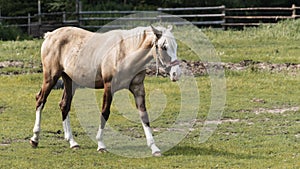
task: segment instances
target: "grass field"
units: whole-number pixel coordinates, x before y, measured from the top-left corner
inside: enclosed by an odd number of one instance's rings
[[[35,117],[35,95],[40,88],[42,77],[40,73],[30,73],[38,72],[40,64],[39,50],[42,40],[33,40],[29,41],[0,41],[0,61],[15,60],[24,62],[24,66],[20,68],[0,69],[1,72],[20,71],[27,74],[15,75],[0,75],[0,168],[167,168],[281,168],[300,168],[300,119],[299,114],[300,92],[299,88],[300,80],[300,72],[290,74],[289,72],[273,73],[262,71],[247,70],[238,72],[226,70],[226,103],[222,118],[222,122],[210,138],[204,143],[199,143],[199,135],[211,104],[211,82],[209,76],[196,77],[200,99],[198,114],[194,127],[180,143],[170,150],[163,153],[163,157],[133,158],[123,157],[112,153],[100,154],[96,152],[97,145],[88,136],[81,125],[73,107],[71,113],[71,121],[75,138],[82,148],[78,150],[70,150],[67,142],[63,138],[61,117],[58,105],[62,94],[62,90],[54,90],[49,97],[42,116],[42,130],[39,148],[33,150],[28,141],[31,136]],[[218,55],[223,62],[239,62],[246,59],[258,61],[277,63],[300,63],[300,21],[286,21],[274,26],[267,26],[260,28],[247,29],[243,31],[221,31],[208,29],[202,30],[215,47]],[[165,93],[168,100],[167,104],[162,115],[151,123],[155,130],[153,135],[158,135],[169,128],[180,109],[176,103],[180,102],[180,92],[175,83],[171,83],[168,78],[147,77],[145,82],[147,93],[148,107],[151,107],[149,94],[157,88]],[[114,105],[109,123],[122,132],[133,137],[144,137],[141,125],[133,121],[129,121],[118,112]],[[197,59],[192,52],[179,46],[178,56],[183,59],[191,60]],[[101,102],[102,91],[97,91],[97,98]],[[31,70],[34,65],[36,70]]]

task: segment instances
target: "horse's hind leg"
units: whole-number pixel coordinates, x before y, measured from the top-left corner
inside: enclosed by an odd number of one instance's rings
[[[72,129],[71,129],[69,113],[71,105],[71,102],[76,89],[76,85],[75,87],[72,83],[72,81],[69,76],[64,73],[63,72],[62,76],[64,83],[64,90],[62,99],[59,105],[61,105],[60,106],[62,113],[63,126],[64,130],[64,135],[65,139],[69,142],[70,146],[70,148],[77,148],[79,147],[78,143],[74,140],[72,133]]]
[[[39,136],[41,128],[40,125],[41,121],[41,117],[42,109],[43,109],[46,102],[47,98],[51,91],[53,86],[55,85],[57,81],[60,76],[60,73],[58,72],[54,74],[49,73],[45,71],[44,70],[43,78],[43,82],[42,87],[40,91],[36,96],[36,115],[35,124],[33,130],[33,137],[31,137],[30,142],[30,143],[34,148],[38,146]]]

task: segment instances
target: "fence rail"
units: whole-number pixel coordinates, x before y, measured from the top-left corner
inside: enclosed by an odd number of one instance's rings
[[[263,24],[272,24],[284,19],[293,19],[300,18],[300,16],[298,9],[299,11],[300,7],[293,5],[290,8],[286,7],[264,7],[242,8],[226,8],[225,10],[226,16],[224,17],[226,21],[223,25],[224,27],[229,26],[229,27],[244,26],[257,26]]]
[[[292,10],[292,8],[284,7],[254,7],[250,8],[228,8],[225,10],[230,11],[250,11],[252,10],[257,11],[262,10],[260,11],[273,10],[278,10],[276,11],[285,10]]]
[[[42,13],[33,15],[12,17],[8,16],[0,16],[0,25],[4,25],[8,27],[13,26],[20,27],[27,30],[28,34],[31,34],[35,36],[41,36],[46,31],[54,29],[58,27],[70,25],[94,29],[98,29],[110,22],[117,19],[121,21],[151,21],[155,22],[167,20],[172,21],[172,18],[178,17],[186,19],[191,23],[200,27],[203,26],[208,26],[225,29],[228,27],[236,27],[255,26],[263,24],[272,24],[285,19],[293,19],[300,18],[300,7],[293,5],[290,7],[266,7],[244,8],[226,8],[223,4],[222,6],[206,7],[171,8],[157,8],[157,11],[81,11],[81,4],[76,12],[70,13],[63,12],[51,13]],[[130,14],[141,13],[153,13],[158,12],[163,14],[153,17],[149,16],[141,17],[122,17]],[[184,25],[188,22],[175,20],[171,23],[175,25]],[[109,25],[113,28],[119,28],[121,25]]]
[[[206,7],[193,7],[177,8],[159,8],[156,10],[165,12],[170,11],[189,11],[193,10],[191,11],[200,10],[216,10],[220,9],[224,10],[225,8],[225,7],[223,4],[222,6]]]

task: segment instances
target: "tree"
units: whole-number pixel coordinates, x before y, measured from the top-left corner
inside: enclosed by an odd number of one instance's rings
[[[58,12],[67,11],[71,12],[75,11],[75,1],[73,0],[53,0],[49,1],[50,0],[46,1],[45,0],[45,5],[48,12]]]
[[[31,14],[37,13],[37,1],[27,0],[0,0],[0,4],[1,14],[3,16],[11,16],[26,15],[29,13],[33,13]]]
[[[84,8],[87,10],[154,10],[159,7],[182,7],[205,6],[209,6],[224,5],[227,7],[237,7],[270,6],[283,6],[291,7],[293,3],[300,7],[300,0],[275,0],[271,1],[261,0],[253,0],[249,1],[243,0],[187,0],[100,0],[81,0]],[[2,16],[8,16],[27,15],[27,13],[36,14],[37,10],[38,0],[0,0],[0,8]],[[67,11],[71,12],[75,11],[75,0],[41,0],[42,12],[50,12]]]

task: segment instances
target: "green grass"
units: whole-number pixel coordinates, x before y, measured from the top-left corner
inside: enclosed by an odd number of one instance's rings
[[[202,29],[202,36],[198,36],[193,32],[189,32],[188,28],[184,29],[179,29],[179,32],[175,34],[180,38],[178,41],[178,58],[190,60],[199,60],[199,57],[194,52],[190,50],[182,40],[186,38],[192,38],[195,36],[194,42],[198,42],[198,47],[201,42],[212,43],[212,47],[208,44],[204,45],[199,50],[204,54],[207,50],[214,47],[216,51],[215,55],[220,58],[224,62],[239,62],[243,60],[249,60],[249,59],[262,62],[283,63],[300,63],[299,51],[300,51],[299,43],[300,39],[300,20],[291,20],[289,21],[281,22],[275,25],[266,25],[255,28],[247,28],[241,31],[231,30],[225,31],[214,29]]]
[[[62,90],[53,90],[44,109],[42,116],[42,130],[40,143],[38,149],[32,149],[29,143],[35,118],[35,94],[39,91],[43,76],[39,73],[10,76],[0,75],[0,168],[167,168],[287,168],[300,168],[299,159],[300,124],[299,111],[287,111],[283,113],[268,113],[267,110],[271,110],[284,108],[299,107],[300,99],[300,92],[299,88],[300,80],[299,72],[292,74],[286,72],[278,73],[250,70],[239,72],[225,70],[226,86],[226,101],[225,108],[222,118],[223,122],[218,127],[210,138],[204,143],[199,142],[200,133],[211,104],[211,82],[209,76],[202,76],[196,78],[200,98],[197,119],[192,131],[177,145],[170,150],[163,153],[161,158],[130,158],[117,155],[113,153],[101,154],[96,152],[97,145],[89,137],[80,123],[75,107],[71,107],[71,121],[76,141],[81,145],[81,149],[76,151],[69,149],[69,145],[63,138],[61,115],[58,104],[62,94]],[[224,62],[238,62],[245,59],[278,63],[292,62],[299,63],[299,20],[289,21],[270,27],[253,28],[242,31],[219,31],[208,29],[202,30],[215,47],[218,55]],[[167,104],[162,114],[155,114],[149,117],[154,118],[159,115],[151,124],[155,128],[160,130],[154,132],[155,137],[170,128],[180,111],[180,91],[176,83],[171,83],[168,78],[147,77],[145,83],[147,94],[147,107],[152,110],[151,104],[159,99],[156,92],[164,94],[167,100]],[[42,40],[33,40],[31,41],[1,41],[0,61],[13,60],[23,61],[25,65],[32,63],[38,67],[40,63],[39,49]],[[126,119],[118,110],[117,106],[113,105],[109,123],[119,131],[126,135],[137,138],[144,137],[141,125],[137,120],[139,115],[132,114],[133,120]],[[179,42],[179,57],[189,60],[197,59],[194,53]],[[101,104],[102,90],[96,92],[99,106]],[[25,66],[25,72],[30,72],[30,68]],[[262,107],[266,110],[257,113]],[[0,69],[1,73],[8,70]],[[258,102],[254,99],[264,100]],[[272,52],[278,48],[278,52]],[[116,93],[115,103],[118,96]]]
[[[226,107],[222,119],[239,119],[239,122],[223,122],[206,143],[199,143],[199,135],[202,125],[201,121],[205,119],[210,103],[210,81],[208,77],[201,77],[197,78],[200,95],[199,117],[193,131],[174,148],[164,153],[162,158],[151,158],[133,159],[119,156],[112,153],[100,154],[96,153],[96,145],[85,133],[76,117],[76,111],[72,110],[71,115],[73,132],[77,135],[76,139],[82,146],[80,150],[76,151],[68,149],[68,143],[63,140],[63,134],[57,134],[57,130],[62,130],[61,116],[58,105],[62,92],[61,90],[56,90],[51,93],[43,113],[42,130],[40,147],[34,150],[30,146],[27,139],[31,138],[35,115],[34,110],[35,105],[34,96],[38,90],[42,78],[40,74],[11,76],[1,76],[0,80],[1,104],[6,109],[0,114],[1,122],[1,143],[9,143],[5,146],[0,146],[1,168],[23,168],[40,167],[63,168],[67,167],[78,168],[90,168],[94,167],[109,168],[206,168],[293,168],[299,167],[298,161],[299,157],[299,139],[295,135],[300,134],[298,112],[291,111],[280,114],[262,113],[257,115],[253,112],[258,108],[277,108],[299,106],[299,90],[295,90],[295,86],[300,83],[300,79],[282,74],[257,73],[249,72],[236,76],[227,76],[227,92]],[[126,134],[134,136],[143,133],[139,123],[127,122],[125,118],[112,107],[113,113],[110,119],[110,124],[120,129]],[[180,94],[176,87],[170,88],[170,82],[166,79],[148,77],[145,82],[148,93],[155,89],[155,84],[161,84],[160,89],[165,91],[178,93],[176,97],[180,99]],[[170,101],[161,117],[151,124],[156,128],[168,128],[172,123],[172,112],[178,111],[178,107],[171,108],[174,103]],[[251,101],[254,97],[264,99],[266,103],[256,103]],[[133,128],[136,130],[135,134],[129,131]],[[167,96],[170,100],[174,99],[173,96]],[[160,132],[154,132],[156,136]],[[101,91],[96,94],[101,95]]]
[[[42,43],[42,40],[25,40],[23,41],[0,41],[1,50],[0,51],[0,62],[5,61],[20,61],[24,63],[24,65],[22,68],[14,67],[4,68],[0,69],[0,73],[2,74],[11,73],[9,72],[29,73],[41,71],[40,51],[40,47]]]
[[[248,28],[242,31],[235,31],[231,30],[227,31],[223,31],[210,29],[204,30],[205,35],[207,35],[210,40],[215,47],[217,51],[217,55],[225,62],[238,62],[242,60],[251,59],[257,61],[279,63],[284,63],[289,62],[296,63],[300,63],[300,57],[298,57],[300,48],[299,46],[300,36],[300,20],[291,20],[287,21],[281,22],[275,25],[266,25],[256,28]]]

